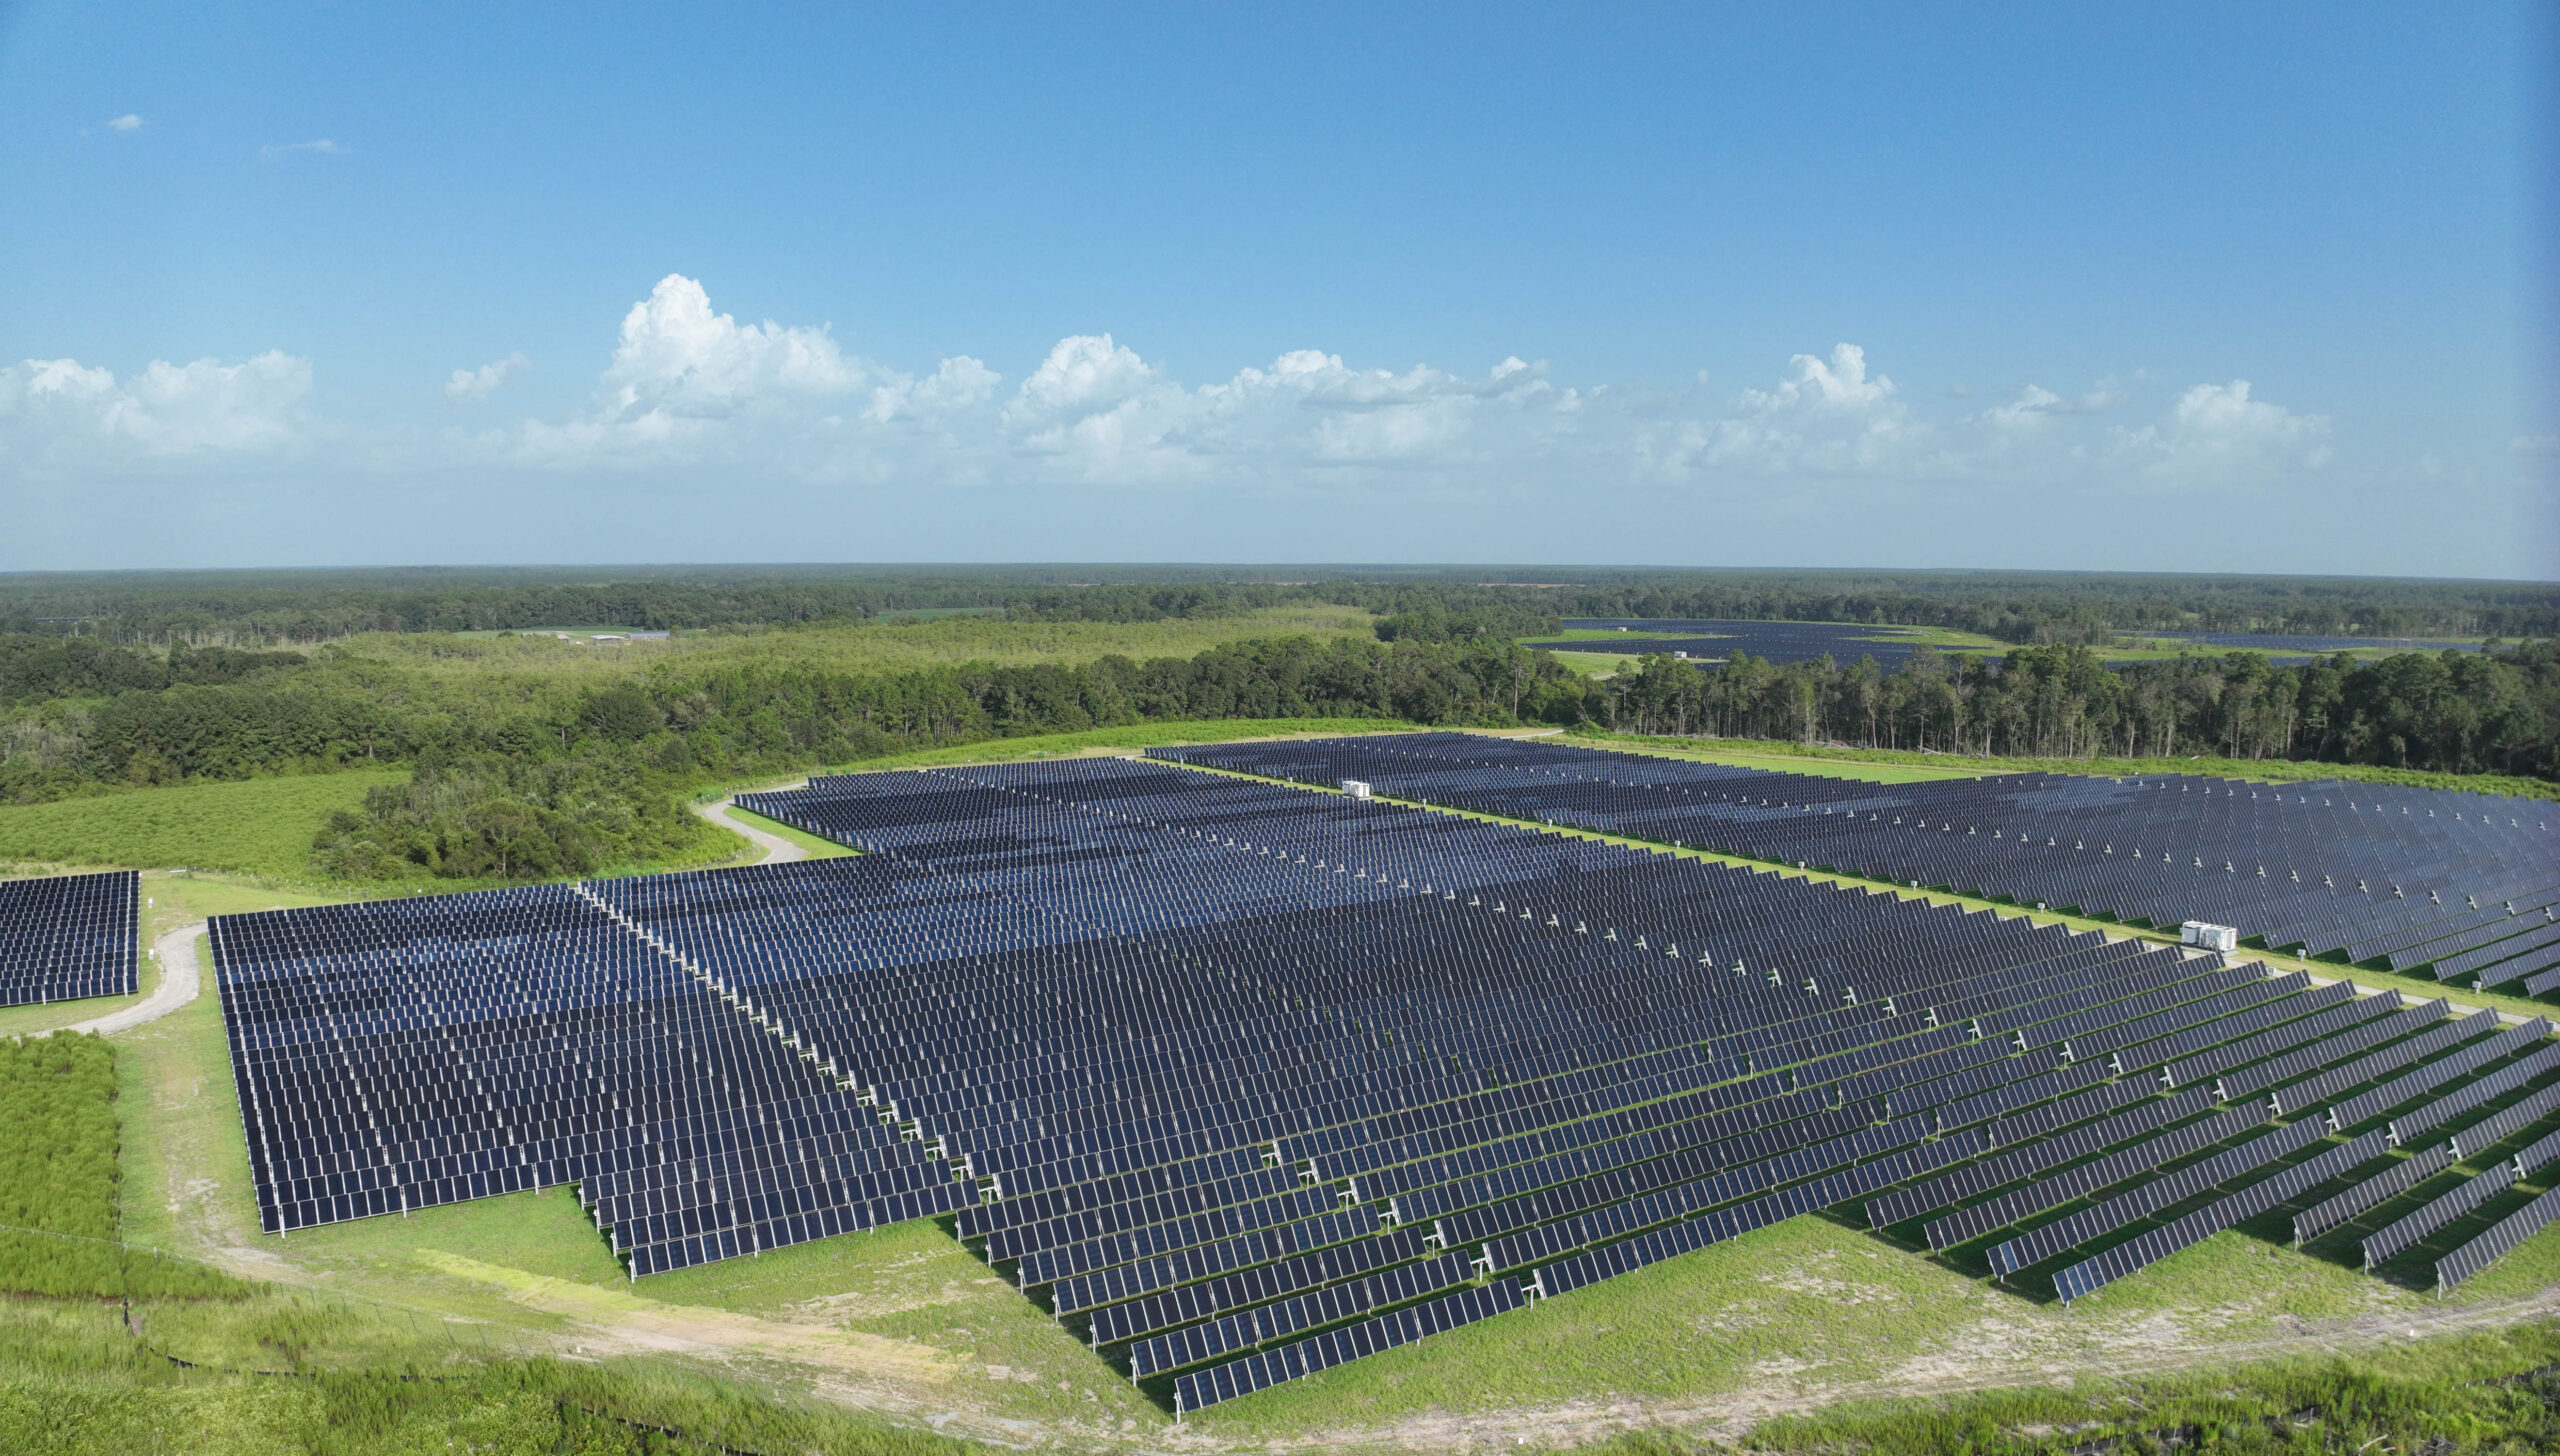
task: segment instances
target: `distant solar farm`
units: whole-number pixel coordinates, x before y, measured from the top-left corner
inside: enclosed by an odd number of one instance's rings
[[[2287,1213],[2298,1240],[2360,1240],[2364,1262],[2455,1286],[2560,1215],[2560,1049],[2552,1029],[2226,955],[1674,855],[1675,845],[2163,925],[2205,920],[2271,945],[2539,992],[2560,983],[2560,865],[2546,803],[2363,785],[2017,775],[1885,787],[1454,733],[1156,749],[1152,757],[834,776],[744,806],[863,852],[851,858],[216,918],[211,935],[258,1204],[271,1233],[568,1183],[634,1278],[932,1215],[1177,1412],[1198,1410],[1809,1214],[1847,1220],[2035,1295],[2077,1300],[2234,1225]]]
[[[1827,655],[1841,662],[1853,662],[1861,656],[1872,656],[1884,672],[1896,671],[1928,637],[1911,629],[1850,624],[1721,620],[1572,619],[1563,623],[1567,629],[1648,634],[1621,640],[1595,639],[1534,640],[1529,645],[1559,652],[1635,653],[1682,653],[1699,662],[1720,661],[1739,651],[1775,663],[1811,661]]]
[[[1568,619],[1565,629],[1630,634],[1622,638],[1536,639],[1527,645],[1559,652],[1681,654],[1704,665],[1723,662],[1738,652],[1779,665],[1828,657],[1841,664],[1870,656],[1887,675],[1900,669],[1920,646],[1933,645],[1927,635],[1910,628],[1840,623],[1740,620],[1656,619]],[[2274,652],[2277,664],[2310,661],[2313,654],[2359,649],[2480,651],[2483,644],[2473,641],[2162,631],[2129,634],[2196,649],[2247,649]]]

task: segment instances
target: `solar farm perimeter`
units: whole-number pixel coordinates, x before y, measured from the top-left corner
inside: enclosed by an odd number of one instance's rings
[[[2298,1238],[2360,1237],[2367,1261],[2457,1284],[2560,1214],[2560,1047],[2551,1030],[2196,951],[1738,868],[1536,828],[1544,822],[2150,920],[2213,919],[2282,945],[2537,987],[2560,959],[2560,869],[2544,804],[2394,788],[2021,775],[1888,787],[1446,733],[1156,750],[1155,757],[840,776],[743,804],[863,852],[852,858],[217,918],[211,936],[258,1204],[271,1233],[566,1183],[634,1278],[933,1215],[1177,1413],[1198,1410],[1812,1213],[1865,1224],[2034,1296],[2075,1300],[2222,1229],[2289,1213]],[[1344,781],[1513,823],[1310,790]]]

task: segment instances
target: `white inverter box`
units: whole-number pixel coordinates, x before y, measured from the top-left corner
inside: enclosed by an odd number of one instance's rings
[[[1352,779],[1341,780],[1341,788],[1344,793],[1356,799],[1366,800],[1370,798],[1372,791],[1370,782]]]
[[[2187,921],[2182,924],[2180,930],[2181,943],[2229,953],[2236,949],[2238,937],[2236,928],[2199,921]]]

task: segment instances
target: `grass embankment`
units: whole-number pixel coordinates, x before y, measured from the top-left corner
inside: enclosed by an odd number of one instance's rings
[[[2560,1356],[2560,1340],[2549,1327],[2532,1327],[2401,1345],[2388,1360],[2317,1358],[2252,1363],[2213,1374],[2077,1381],[1923,1401],[1863,1402],[1813,1416],[1779,1418],[1752,1429],[1750,1445],[1768,1452],[1859,1452],[1879,1456],[1931,1456],[1960,1450],[1988,1456],[2044,1451],[2124,1432],[2133,1450],[2200,1444],[2235,1453],[2266,1451],[2548,1450],[2560,1444],[2560,1383],[2549,1373],[2523,1376]],[[1673,1456],[1699,1448],[1683,1438],[1649,1433],[1616,1441],[1595,1451]]]

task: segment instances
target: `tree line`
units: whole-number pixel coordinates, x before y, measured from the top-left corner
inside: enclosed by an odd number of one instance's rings
[[[801,567],[507,568],[0,575],[0,632],[93,637],[113,642],[251,647],[310,645],[364,632],[488,631],[587,625],[680,631],[732,625],[862,621],[897,612],[972,609],[1034,620],[1144,621],[1222,615],[1310,602],[1358,606],[1387,618],[1473,615],[1537,624],[1568,618],[1799,620],[1938,626],[1984,634],[2008,643],[2109,645],[2127,633],[2190,631],[2398,637],[2546,637],[2560,631],[2560,590],[2548,584],[2146,574],[1455,568],[805,566]]]
[[[1713,673],[1658,653],[1602,684],[1586,711],[1617,731],[1792,740],[1992,756],[2286,759],[2457,773],[2498,773],[2560,780],[2560,657],[2550,639],[2482,652],[2411,652],[2361,662],[2342,655],[2286,666],[2254,653],[2203,654],[2109,666],[2085,646],[2017,647],[1999,658],[1918,650],[1896,673],[1882,673],[1872,658],[1775,664],[1739,653]]]

